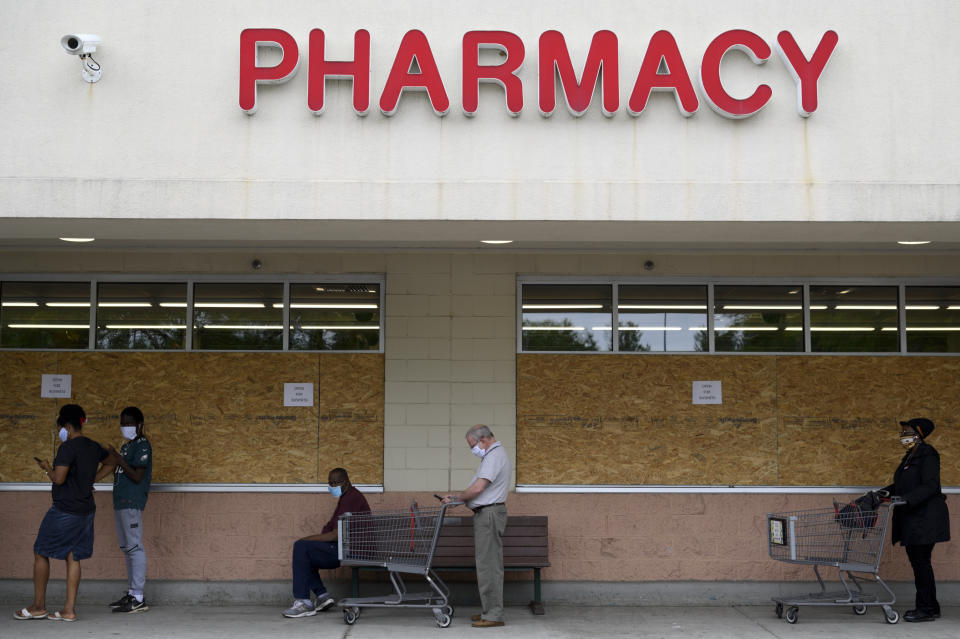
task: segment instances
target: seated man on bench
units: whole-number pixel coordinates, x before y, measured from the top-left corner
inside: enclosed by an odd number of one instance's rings
[[[347,471],[342,468],[334,468],[328,475],[329,490],[332,495],[339,498],[335,511],[320,533],[297,540],[293,546],[292,563],[294,604],[282,613],[284,617],[293,618],[312,616],[333,606],[336,602],[327,592],[318,571],[322,569],[334,569],[340,566],[337,539],[338,532],[337,525],[340,515],[350,512],[369,512],[370,508],[364,496],[350,483]],[[311,590],[316,596],[316,604],[311,599]]]

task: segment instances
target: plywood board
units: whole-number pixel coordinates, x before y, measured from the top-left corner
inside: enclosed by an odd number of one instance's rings
[[[82,404],[89,418],[84,430],[93,440],[120,447],[119,412],[130,404],[144,411],[147,434],[154,448],[154,481],[172,483],[324,483],[330,466],[347,466],[358,483],[382,483],[383,435],[383,358],[382,354],[82,352],[72,353],[0,352],[0,426],[4,435],[0,443],[0,481],[39,481],[33,455],[53,458],[57,400],[39,398],[40,373],[72,374],[74,403]],[[310,382],[314,384],[314,407],[283,407],[284,382]]]
[[[347,470],[353,483],[364,484],[381,484],[383,480],[384,380],[384,357],[379,354],[345,354],[322,353],[320,357],[319,390],[319,445],[317,449],[318,470],[321,482],[326,481],[328,470],[341,466]]]
[[[960,485],[960,358],[936,357],[784,356],[602,356],[525,354],[518,356],[518,484],[545,484],[872,485],[887,485],[903,452],[898,443],[899,420],[926,416],[938,424],[930,442],[941,452],[943,485]],[[691,386],[694,380],[723,382],[723,405],[692,405]]]
[[[0,482],[34,482],[47,480],[35,461],[33,456],[52,461],[55,454],[56,435],[57,399],[41,398],[41,375],[58,373],[56,352],[42,352],[2,351],[0,355]]]
[[[776,482],[776,360],[768,357],[676,356],[645,356],[519,355],[518,360],[518,424],[517,481],[522,484],[771,484]],[[722,380],[723,405],[693,405],[692,382]]]
[[[960,486],[960,359],[948,357],[838,357],[779,357],[780,459],[781,483],[788,485],[885,485],[891,482],[893,472],[904,452],[899,443],[899,421],[924,416],[934,421],[936,428],[929,441],[939,451],[941,458],[941,483]]]
[[[237,483],[311,483],[316,481],[317,407],[283,407],[283,383],[313,381],[317,378],[317,358],[316,354],[254,353],[92,353],[62,354],[60,371],[73,373],[74,399],[88,412],[88,436],[104,443],[120,444],[119,413],[126,405],[136,405],[144,412],[146,428],[154,450],[154,481],[162,482]]]

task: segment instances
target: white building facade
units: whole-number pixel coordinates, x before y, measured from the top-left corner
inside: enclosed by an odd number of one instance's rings
[[[472,423],[488,423],[511,452],[518,447],[518,356],[535,348],[524,343],[524,285],[703,286],[703,309],[727,286],[806,286],[797,346],[764,348],[777,353],[816,352],[811,288],[850,285],[893,287],[892,347],[850,348],[851,352],[909,354],[910,287],[945,289],[938,332],[950,332],[949,301],[960,287],[960,126],[949,107],[960,101],[960,75],[948,61],[960,58],[960,6],[953,2],[730,1],[489,2],[468,7],[446,2],[146,2],[4,2],[0,54],[13,67],[0,94],[0,126],[7,151],[0,162],[0,281],[277,281],[289,286],[315,278],[378,283],[384,376],[382,481],[383,501],[462,488],[475,467],[461,436]],[[559,530],[577,510],[597,507],[602,530],[557,537],[549,580],[761,580],[767,578],[762,533],[758,552],[723,563],[730,550],[714,546],[706,562],[657,556],[637,566],[605,550],[618,535],[646,536],[617,519],[623,511],[658,512],[666,519],[694,514],[709,490],[696,482],[624,482],[613,495],[607,481],[524,482],[524,460],[518,458],[515,512],[548,513]],[[814,503],[824,483],[811,480],[806,487],[723,495],[729,511],[758,511]],[[243,579],[214,556],[199,573],[173,562],[155,570],[157,579]],[[78,56],[64,54],[62,35],[94,33],[101,41],[87,63],[99,66],[100,81],[87,82]],[[720,353],[722,318],[706,312],[684,326],[704,332],[702,346],[676,350]],[[591,335],[597,351],[628,350],[614,314],[613,323]],[[256,550],[269,578],[284,579],[284,551]],[[11,507],[39,497],[20,481],[0,495]],[[183,504],[168,497],[157,499],[157,516],[178,514]],[[938,346],[916,350],[950,357],[960,349],[948,336]],[[256,511],[267,497],[254,490],[237,512]],[[9,577],[25,577],[29,568],[11,559]],[[679,506],[654,498],[677,491]],[[95,238],[85,244],[67,244],[63,238]],[[271,538],[269,526],[249,536]],[[294,539],[302,521],[283,534]]]

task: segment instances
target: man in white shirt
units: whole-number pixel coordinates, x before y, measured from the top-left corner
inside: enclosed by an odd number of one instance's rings
[[[504,625],[503,590],[504,579],[502,538],[507,524],[506,502],[511,473],[511,463],[508,454],[486,425],[478,424],[469,429],[465,436],[467,444],[475,455],[482,460],[468,487],[458,495],[447,495],[443,502],[462,501],[474,512],[474,540],[477,578],[482,610],[481,614],[473,616],[473,627],[495,627]]]

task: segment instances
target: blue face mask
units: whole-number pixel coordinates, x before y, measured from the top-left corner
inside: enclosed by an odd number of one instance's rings
[[[335,497],[339,498],[342,494],[342,487],[339,485],[335,486],[328,486],[328,491]]]

